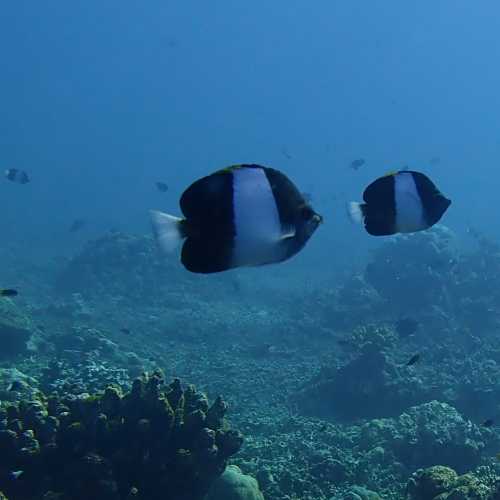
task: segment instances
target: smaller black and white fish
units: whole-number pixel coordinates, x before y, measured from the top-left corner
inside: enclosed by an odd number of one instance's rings
[[[14,297],[18,295],[18,291],[14,289],[0,289],[0,296],[3,297]]]
[[[406,366],[410,366],[414,365],[421,360],[421,356],[418,352],[417,354],[413,355],[406,364]]]
[[[481,425],[484,427],[489,428],[493,426],[494,426],[495,423],[493,419],[489,418],[491,419],[485,419],[487,420],[483,421]]]
[[[159,181],[160,182],[156,182],[156,186],[158,190],[159,191],[163,193],[168,191],[169,188],[167,184]]]
[[[128,328],[123,327],[122,329],[121,327],[119,331],[124,334],[129,335],[132,333],[130,329]]]
[[[18,169],[13,168],[9,169],[7,169],[4,173],[6,178],[10,181],[15,182],[21,184],[25,184],[30,182],[30,179],[28,175],[25,171],[20,170]]]
[[[367,232],[372,235],[377,236],[391,235],[399,233],[412,233],[430,228],[439,221],[452,202],[443,195],[427,176],[419,172],[408,170],[402,170],[385,175],[377,179],[366,188],[363,194],[364,203],[350,202],[348,206],[348,213],[353,221],[363,223]]]
[[[366,160],[362,158],[358,158],[360,159],[353,160],[350,164],[349,166],[354,170],[357,170],[363,166],[366,162]]]
[[[74,220],[69,229],[69,232],[77,232],[86,226],[86,221],[83,219],[78,219]]]

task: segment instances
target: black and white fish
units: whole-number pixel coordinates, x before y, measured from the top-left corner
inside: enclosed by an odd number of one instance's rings
[[[390,235],[398,233],[410,233],[428,229],[439,221],[452,202],[444,196],[427,176],[419,172],[408,170],[401,170],[376,179],[366,188],[363,194],[364,203],[350,202],[348,206],[348,211],[352,220],[364,223],[365,228],[368,233],[375,236]]]
[[[322,221],[322,217],[306,202],[298,189],[283,173],[271,168],[251,164],[232,166],[195,181],[181,196],[180,205],[184,218],[180,218],[157,211],[151,211],[153,230],[160,248],[165,251],[171,251],[184,239],[181,260],[187,270],[197,273],[213,273],[244,266],[257,266],[285,261],[302,249]]]
[[[28,175],[25,171],[20,170],[18,169],[13,168],[9,169],[7,169],[4,173],[6,178],[10,181],[15,182],[21,184],[25,184],[30,182],[30,179]]]

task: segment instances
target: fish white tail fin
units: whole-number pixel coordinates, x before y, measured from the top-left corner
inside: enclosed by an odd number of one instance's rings
[[[183,219],[155,210],[151,210],[150,213],[154,235],[161,250],[165,252],[172,252],[179,245],[183,238],[181,224]]]
[[[352,201],[347,204],[347,211],[348,215],[351,220],[352,221],[356,223],[363,223],[364,219],[364,212],[363,210],[365,205],[357,202]]]

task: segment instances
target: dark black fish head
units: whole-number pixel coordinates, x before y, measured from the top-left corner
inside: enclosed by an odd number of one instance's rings
[[[429,226],[436,224],[442,217],[448,208],[451,204],[451,200],[447,198],[443,195],[441,193],[437,193],[434,197],[431,202],[427,208],[427,217]]]
[[[451,200],[442,195],[439,198],[438,202],[438,206],[444,215],[444,212],[448,209],[451,204]]]
[[[314,209],[310,205],[306,204],[304,206],[300,207],[298,217],[297,224],[297,233],[302,234],[307,237],[307,239],[311,237],[318,227],[323,221],[323,217],[314,211]]]

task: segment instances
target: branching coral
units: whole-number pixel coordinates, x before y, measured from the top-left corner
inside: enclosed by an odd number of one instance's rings
[[[183,389],[178,378],[166,387],[161,372],[156,372],[150,376],[144,376],[134,381],[131,391],[124,395],[119,387],[109,387],[101,394],[59,398],[55,396],[1,407],[0,422],[0,489],[11,499],[29,500],[43,498],[49,494],[62,500],[98,499],[107,500],[137,499],[160,500],[195,500],[203,498],[213,481],[224,471],[227,459],[239,450],[242,444],[242,434],[228,428],[224,416],[227,407],[220,397],[210,406],[207,398],[192,386]],[[16,478],[12,473],[22,471]]]

